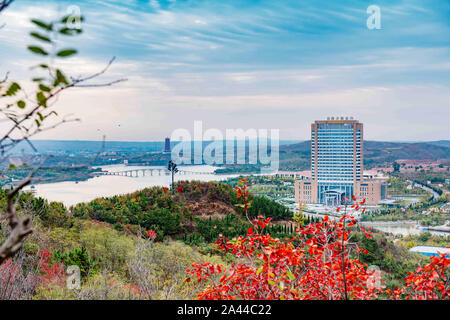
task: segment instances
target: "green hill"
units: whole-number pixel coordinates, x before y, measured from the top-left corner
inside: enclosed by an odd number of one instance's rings
[[[364,141],[364,164],[366,168],[377,166],[390,165],[394,160],[405,159],[421,160],[430,159],[434,160],[441,159],[450,159],[450,141],[446,140],[432,142],[420,142],[416,143],[394,142]],[[310,168],[310,153],[311,155],[310,141],[305,141],[300,143],[290,145],[280,146],[280,170],[305,170]]]

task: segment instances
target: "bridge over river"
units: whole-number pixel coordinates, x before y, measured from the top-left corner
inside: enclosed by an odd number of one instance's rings
[[[166,169],[160,168],[144,168],[140,169],[135,169],[116,171],[107,171],[95,172],[94,175],[105,175],[120,176],[135,177],[133,178],[148,176],[163,176],[170,175],[170,171]],[[176,174],[179,175],[216,175],[212,172],[192,171],[180,169]]]

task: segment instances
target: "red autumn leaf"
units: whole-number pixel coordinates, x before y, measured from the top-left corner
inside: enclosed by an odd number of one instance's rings
[[[408,275],[405,288],[392,290],[371,286],[373,273],[367,269],[367,265],[349,255],[348,242],[350,232],[344,225],[346,218],[352,219],[348,226],[358,223],[353,217],[345,216],[339,220],[331,220],[327,217],[320,222],[299,227],[296,237],[284,239],[273,238],[270,234],[259,234],[249,227],[247,236],[240,236],[230,241],[222,237],[216,242],[221,250],[233,254],[239,259],[228,267],[206,263],[201,264],[195,263],[187,271],[188,275],[195,276],[199,282],[208,281],[208,285],[198,294],[197,298],[210,300],[225,299],[233,300],[238,299],[256,300],[287,299],[341,299],[364,300],[377,299],[380,293],[386,294],[393,299],[449,299],[450,291],[442,279],[448,282],[448,271],[450,260],[444,256],[432,258],[429,264]],[[252,222],[255,227],[261,227],[268,219],[264,220],[259,217]],[[216,270],[222,274],[219,282],[212,276]],[[370,253],[365,249],[357,248],[357,252]],[[369,233],[362,229],[369,238]]]

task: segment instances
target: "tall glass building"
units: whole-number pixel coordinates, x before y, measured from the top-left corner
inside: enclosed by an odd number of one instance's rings
[[[311,181],[300,181],[296,183],[296,197],[299,202],[308,203],[318,203],[330,206],[336,206],[340,204],[342,200],[353,195],[361,195],[361,183],[364,182],[364,191],[366,194],[366,187],[373,191],[373,185],[368,186],[369,181],[363,181],[363,124],[352,118],[346,117],[330,117],[326,120],[315,121],[311,126]],[[381,197],[371,194],[369,200],[374,203],[379,201]]]

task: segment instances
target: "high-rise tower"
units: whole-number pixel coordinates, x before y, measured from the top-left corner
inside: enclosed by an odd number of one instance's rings
[[[162,152],[167,153],[171,153],[171,151],[170,138],[166,137],[168,138],[165,138],[165,144],[164,151]]]
[[[330,117],[325,120],[315,121],[311,126],[311,181],[298,181],[296,184],[296,197],[297,201],[305,203],[318,203],[333,206],[339,205],[345,197],[355,195],[369,195],[366,201],[374,204],[383,198],[380,181],[367,181],[363,180],[363,124],[355,120],[351,117]]]

